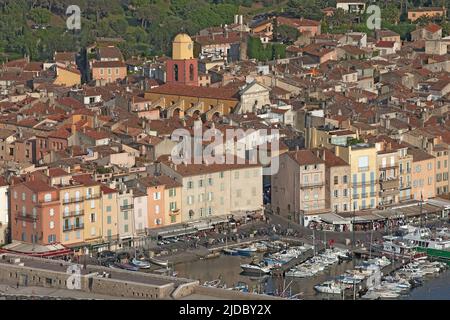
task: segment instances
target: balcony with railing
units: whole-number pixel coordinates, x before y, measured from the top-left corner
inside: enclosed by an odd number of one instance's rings
[[[16,217],[16,219],[23,221],[36,222],[38,220],[38,216],[37,215],[29,214],[24,214],[26,215],[21,214],[17,214]]]
[[[84,227],[84,223],[80,223],[82,224],[66,225],[64,225],[63,228],[63,232],[67,232],[83,229]]]
[[[324,186],[324,181],[320,181],[318,182],[304,182],[300,184],[300,188],[303,189],[312,188],[316,188]]]
[[[395,165],[389,165],[381,166],[379,167],[379,171],[383,171],[395,169],[399,168],[399,165],[397,164],[393,164]]]
[[[86,195],[86,198],[84,199],[89,200],[99,199],[101,196],[101,194],[99,193],[95,194],[90,194]]]
[[[370,187],[370,186],[375,184],[375,181],[373,180],[370,180],[366,181],[363,182],[361,181],[356,182],[352,182],[352,186],[353,188],[360,187]]]
[[[67,213],[64,213],[64,217],[73,217],[80,216],[84,215],[84,210],[79,210],[77,211],[71,211]]]
[[[77,197],[73,198],[64,198],[62,201],[63,204],[78,203],[82,202],[84,201],[84,197]]]
[[[124,211],[128,210],[132,210],[134,207],[134,205],[132,204],[128,204],[130,205],[126,205],[120,206],[120,210]]]

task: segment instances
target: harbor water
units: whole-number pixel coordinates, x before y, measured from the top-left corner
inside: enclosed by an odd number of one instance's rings
[[[279,277],[252,275],[243,274],[239,265],[249,263],[254,259],[258,259],[262,256],[259,254],[253,257],[232,256],[222,255],[215,258],[182,263],[174,266],[175,270],[179,273],[179,276],[199,280],[201,284],[210,281],[220,279],[222,284],[226,284],[226,288],[234,287],[239,283],[244,283],[248,285],[249,291],[263,293],[279,293],[284,291],[289,295],[299,294],[299,298],[307,300],[320,300],[343,299],[340,296],[318,293],[314,290],[314,286],[327,280],[331,280],[341,274],[357,265],[361,261],[347,261],[336,264],[312,277],[304,278]],[[433,299],[450,300],[450,269],[438,275],[426,279],[422,286],[414,289],[399,299],[414,300]]]
[[[414,289],[403,299],[412,300],[450,300],[450,270],[449,269],[435,277],[429,279],[425,282],[423,286]]]
[[[265,293],[286,292],[292,295],[301,293],[300,298],[307,299],[321,299],[340,298],[324,294],[319,294],[313,289],[314,285],[318,284],[324,281],[332,279],[348,270],[353,268],[353,261],[347,261],[335,265],[313,277],[307,278],[294,278],[288,277],[284,278],[267,276],[254,274],[249,275],[242,273],[241,264],[249,263],[255,258],[261,257],[261,255],[257,255],[253,257],[231,256],[222,255],[216,258],[183,263],[175,265],[175,269],[181,277],[190,277],[188,278],[199,280],[202,285],[205,282],[220,279],[222,284],[225,283],[228,288],[236,286],[239,282],[247,284],[250,292],[255,291],[261,293]]]

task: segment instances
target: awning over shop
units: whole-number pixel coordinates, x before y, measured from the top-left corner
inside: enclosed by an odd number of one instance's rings
[[[325,214],[320,214],[319,217],[322,221],[329,224],[338,225],[347,224],[351,224],[351,222],[338,215],[334,213],[327,213]]]
[[[73,253],[73,250],[70,249],[61,244],[43,245],[26,243],[17,241],[4,246],[0,250],[0,252],[10,253],[17,254],[22,254],[37,257],[49,257],[47,258],[53,257],[64,256]]]
[[[164,227],[153,229],[148,229],[148,234],[153,237],[160,237],[167,238],[190,234],[195,233],[197,230],[193,227],[186,224],[176,224],[178,225]]]
[[[165,235],[160,235],[162,239],[165,239],[169,238],[182,236],[192,234],[197,232],[197,229],[193,228],[188,228],[190,229],[176,231],[168,233],[163,234]]]
[[[346,218],[347,220],[352,221],[356,224],[357,223],[369,223],[375,221],[385,220],[385,217],[374,214],[368,214],[366,215],[358,216],[354,217],[354,221],[353,219],[353,217],[351,218]]]

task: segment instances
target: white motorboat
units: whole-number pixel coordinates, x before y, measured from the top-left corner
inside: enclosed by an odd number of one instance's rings
[[[249,264],[241,264],[240,266],[243,271],[243,272],[247,273],[258,274],[267,274],[271,272],[271,269],[266,266],[259,265],[257,264],[251,263]]]
[[[321,284],[313,286],[315,290],[321,293],[334,294],[342,294],[343,289],[341,285],[340,285],[334,281],[326,281]]]

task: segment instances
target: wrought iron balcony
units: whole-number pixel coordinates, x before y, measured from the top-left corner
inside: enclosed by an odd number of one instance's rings
[[[36,216],[31,214],[27,214],[25,215],[21,214],[17,214],[16,217],[17,220],[27,221],[32,222],[36,222],[38,220],[38,216],[36,214]]]
[[[63,232],[68,232],[76,230],[79,230],[84,228],[84,223],[80,223],[82,224],[76,224],[67,226],[63,226]]]
[[[64,217],[72,217],[84,215],[84,210],[80,210],[76,211],[71,211],[67,213],[64,213]]]
[[[84,201],[84,197],[77,197],[79,198],[75,198],[63,199],[62,202],[64,204],[77,203],[82,202]]]
[[[322,181],[318,182],[315,182],[301,183],[300,186],[301,189],[311,188],[322,187],[324,184],[324,182]]]
[[[126,205],[120,206],[120,210],[124,211],[126,210],[130,210],[134,208],[134,205],[132,204],[128,204],[130,205]]]

